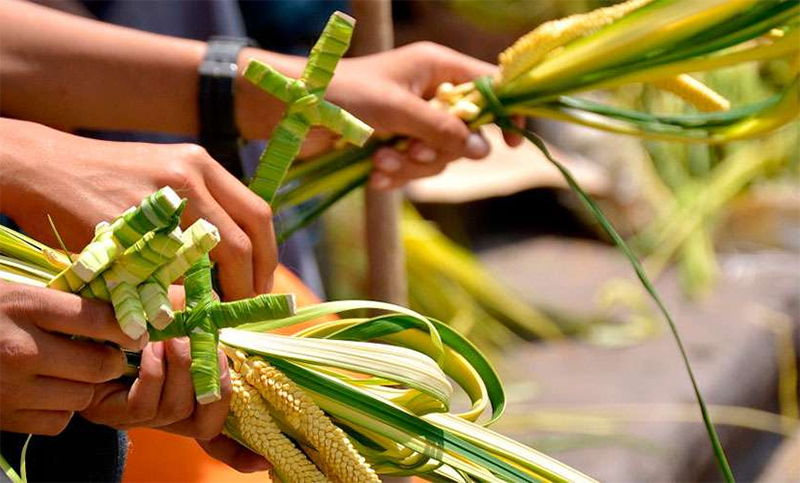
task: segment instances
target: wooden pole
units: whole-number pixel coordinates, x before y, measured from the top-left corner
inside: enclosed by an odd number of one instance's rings
[[[402,194],[399,190],[379,191],[366,187],[365,192],[365,223],[367,243],[369,295],[372,299],[384,301],[400,305],[407,305],[407,284],[404,255],[399,231],[400,213],[402,201]],[[357,56],[367,55],[392,49],[394,42],[394,35],[391,8],[391,0],[351,0],[352,13],[357,22],[350,51]],[[382,477],[383,483],[410,483],[411,477]]]
[[[399,223],[402,195],[399,190],[379,191],[368,187],[365,191],[366,201],[366,221],[369,293],[371,298],[401,305],[407,305],[407,284],[403,250],[399,230]],[[389,0],[351,0],[352,12],[357,22],[350,51],[357,56],[367,55],[391,49],[394,43],[391,3]]]

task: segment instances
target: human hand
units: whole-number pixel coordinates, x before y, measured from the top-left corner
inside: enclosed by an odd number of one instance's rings
[[[436,108],[426,101],[434,96],[439,85],[445,82],[460,84],[494,72],[496,67],[440,45],[428,42],[419,42],[379,54],[343,60],[329,90],[330,100],[350,111],[375,128],[377,134],[401,134],[412,138],[406,150],[383,148],[377,151],[374,157],[375,168],[370,181],[374,188],[395,188],[412,179],[437,174],[443,170],[449,162],[459,158],[482,159],[490,153],[490,145],[480,133],[472,131],[456,116]],[[521,142],[519,136],[506,134],[506,142],[513,147]]]
[[[249,473],[261,471],[266,471],[272,468],[272,464],[262,456],[251,451],[232,439],[220,434],[216,437],[210,440],[196,440],[201,448],[210,456],[224,463],[238,471],[244,473]]]
[[[196,402],[190,370],[191,362],[190,345],[187,338],[176,338],[148,344],[142,352],[139,372],[132,384],[119,380],[107,382],[96,387],[92,401],[80,414],[87,420],[119,429],[130,429],[136,427],[150,427],[189,437],[207,440],[219,435],[228,412],[231,390],[231,386],[226,357],[219,352],[221,400],[203,406]]]
[[[143,344],[127,337],[120,329],[110,305],[49,289],[0,283],[0,411],[0,426],[4,430],[24,433],[54,435],[59,433],[66,427],[74,412],[83,410],[91,403],[97,385],[121,377],[125,368],[125,357],[121,350],[96,342],[69,339],[70,334],[112,342],[129,349],[138,350]]]
[[[199,146],[188,144],[176,145],[99,141],[66,134],[33,123],[0,119],[0,167],[3,173],[0,195],[4,213],[12,217],[28,234],[51,244],[57,243],[45,217],[50,214],[69,249],[77,252],[91,239],[95,225],[102,220],[110,220],[166,184],[188,200],[182,223],[185,228],[201,216],[220,229],[221,241],[211,253],[211,258],[217,262],[223,299],[238,299],[268,292],[272,284],[272,275],[277,263],[277,250],[269,206],[217,163]]]
[[[378,188],[395,188],[412,179],[436,174],[442,171],[450,161],[463,157],[480,160],[489,154],[490,146],[480,133],[471,131],[461,119],[435,107],[425,100],[434,96],[438,86],[444,82],[463,83],[495,71],[496,67],[437,44],[426,42],[419,42],[379,54],[341,60],[326,95],[327,99],[357,116],[375,129],[377,135],[404,135],[412,138],[406,149],[382,148],[374,155],[375,169],[371,178],[371,186]],[[269,115],[264,110],[267,103],[257,101],[258,96],[266,96],[258,88],[242,84],[239,92],[249,100],[240,102],[240,109],[249,110],[239,115],[242,132],[258,133],[256,123],[264,124]],[[306,157],[329,149],[332,135],[320,127],[310,132],[301,154]],[[298,67],[279,58],[277,68],[293,76],[298,75]],[[250,50],[245,55],[258,57],[267,62],[274,59],[262,51]],[[520,136],[506,134],[505,138],[508,145],[515,146],[521,142]]]
[[[220,350],[219,355],[221,400],[203,406],[196,402],[190,373],[191,359],[189,342],[185,337],[150,343],[142,352],[139,373],[132,385],[119,381],[111,381],[97,386],[92,401],[81,413],[86,420],[124,430],[140,427],[149,427],[196,439],[198,444],[211,456],[242,472],[266,471],[272,466],[264,459],[220,433],[228,413],[231,394],[231,385],[227,359]]]
[[[190,373],[191,358],[188,341],[184,338],[150,343],[142,353],[140,368],[137,378],[131,386],[117,381],[103,385],[96,390],[92,404],[81,414],[88,419],[122,429],[133,427],[154,427],[168,432],[195,438],[198,444],[211,456],[242,472],[266,471],[272,466],[262,457],[220,433],[228,412],[231,388],[227,359],[221,351],[219,355],[221,400],[207,405],[196,405]],[[173,307],[184,307],[185,293],[182,286],[174,285],[169,288],[169,298]]]

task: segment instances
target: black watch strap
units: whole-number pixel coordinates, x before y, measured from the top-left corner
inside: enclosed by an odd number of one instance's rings
[[[236,125],[234,105],[234,85],[238,70],[237,59],[241,49],[254,43],[249,39],[237,37],[213,37],[209,40],[205,57],[198,70],[199,78],[198,101],[199,123],[199,142],[209,153],[216,160],[237,178],[243,178],[243,170],[239,152],[240,136]]]

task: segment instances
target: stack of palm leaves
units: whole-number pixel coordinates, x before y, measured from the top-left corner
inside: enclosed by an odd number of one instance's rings
[[[706,295],[713,289],[719,270],[716,249],[716,229],[728,214],[728,208],[737,200],[745,201],[749,192],[778,178],[786,180],[797,167],[800,132],[796,119],[779,130],[759,138],[721,145],[688,144],[661,140],[647,140],[644,145],[649,158],[640,178],[645,200],[653,209],[653,218],[638,231],[631,241],[651,277],[660,277],[674,260],[684,294],[695,299]],[[705,75],[705,80],[725,95],[733,105],[743,105],[772,95],[784,89],[796,74],[800,55],[763,64],[738,65]],[[617,93],[622,102],[661,112],[684,113],[689,109],[675,98],[649,86],[624,88]],[[615,279],[601,289],[602,297],[610,300],[612,305],[633,308],[641,304],[643,293],[629,281]],[[652,316],[641,311],[641,324],[653,324]],[[770,71],[776,71],[782,75],[770,75]]]
[[[504,335],[509,331],[525,339],[537,338],[550,339],[563,337],[563,331],[548,315],[538,310],[516,296],[503,286],[492,282],[492,277],[474,256],[469,251],[453,242],[409,206],[405,209],[402,222],[403,245],[406,251],[410,285],[421,284],[420,289],[411,288],[409,292],[413,303],[424,313],[437,313],[444,309],[439,306],[441,300],[451,300],[451,305],[443,320],[448,320],[463,332],[473,334],[480,340],[489,340]],[[433,287],[450,296],[439,297]],[[456,325],[463,318],[463,328]],[[463,311],[475,311],[475,314],[464,314]]]
[[[151,341],[188,335],[192,348],[192,367],[196,392],[199,401],[205,403],[217,368],[217,342],[230,358],[234,392],[225,433],[273,462],[277,476],[285,482],[378,482],[378,475],[418,475],[438,481],[592,481],[577,471],[485,428],[500,417],[506,404],[503,387],[492,365],[469,341],[448,326],[401,307],[376,302],[348,301],[325,303],[296,310],[291,295],[267,295],[225,304],[213,300],[209,255],[201,253],[184,274],[185,308],[173,313],[173,321],[164,328],[148,327]],[[5,227],[0,238],[0,278],[8,282],[42,286],[64,277],[65,270],[76,270],[77,261],[63,268],[66,255]],[[387,315],[371,318],[345,318],[312,326],[290,337],[270,332],[329,315],[366,308],[386,311]],[[465,392],[472,404],[464,412],[453,412],[453,380]],[[96,251],[96,239],[81,254]],[[156,196],[171,192],[165,187]],[[5,465],[12,479],[17,476]]]

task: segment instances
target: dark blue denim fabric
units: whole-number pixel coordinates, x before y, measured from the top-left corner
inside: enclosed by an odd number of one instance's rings
[[[26,455],[27,476],[29,482],[117,482],[121,480],[127,448],[127,438],[126,434],[106,426],[94,425],[76,414],[64,431],[57,436],[33,436]],[[28,435],[2,431],[0,435],[0,452],[11,465],[19,472],[20,458],[22,447]]]

